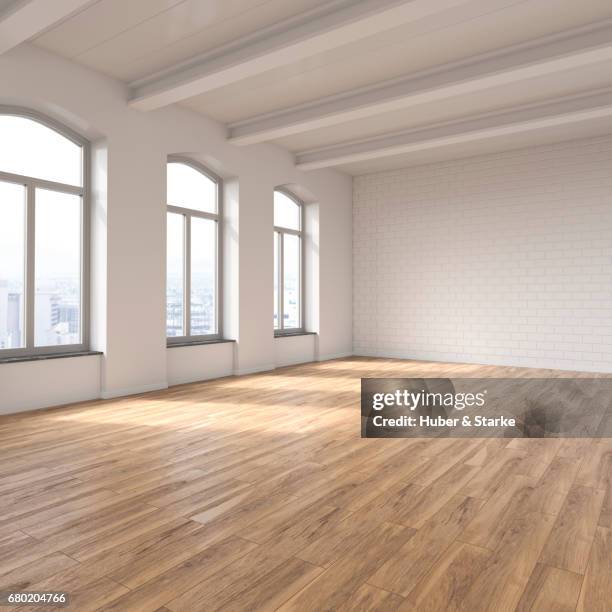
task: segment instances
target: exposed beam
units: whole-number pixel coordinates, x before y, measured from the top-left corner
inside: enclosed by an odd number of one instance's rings
[[[16,0],[0,12],[0,55],[23,42],[30,39],[62,20],[70,16],[81,9],[92,3],[92,0]]]
[[[229,141],[238,145],[253,144],[397,110],[454,96],[481,91],[493,87],[548,75],[572,68],[584,66],[612,58],[612,23],[608,22],[596,27],[583,28],[489,54],[443,66],[435,70],[388,82],[342,95],[325,98],[316,102],[253,118],[229,125]]]
[[[296,154],[296,166],[303,170],[310,170],[337,166],[350,163],[392,156],[531,131],[546,128],[581,122],[604,117],[612,117],[612,88],[588,95],[566,97],[553,102],[527,105],[502,112],[491,113],[458,121],[448,122],[422,128],[360,141],[350,142],[318,150]]]
[[[130,84],[130,105],[141,110],[156,109],[256,75],[392,29],[402,24],[415,21],[472,3],[474,0],[369,0],[334,0],[307,12],[260,30],[255,33],[169,69]],[[508,4],[516,4],[518,0],[488,0]]]

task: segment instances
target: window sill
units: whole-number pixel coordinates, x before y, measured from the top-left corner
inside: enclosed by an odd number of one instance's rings
[[[237,340],[229,339],[213,339],[211,340],[187,341],[183,342],[169,343],[167,344],[167,348],[189,347],[194,346],[208,345],[212,344],[233,343]]]
[[[11,363],[15,363],[46,360],[88,356],[103,355],[103,353],[99,351],[78,351],[80,352],[58,353],[44,354],[24,356],[6,357],[0,359],[0,364]]]
[[[284,338],[289,337],[304,336],[317,335],[317,332],[311,332],[303,331],[299,330],[301,331],[291,332],[275,332],[274,335],[275,338]]]

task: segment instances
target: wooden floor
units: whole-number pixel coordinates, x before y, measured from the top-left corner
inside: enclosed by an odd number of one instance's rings
[[[0,590],[65,590],[72,594],[71,610],[245,611],[250,610],[479,610],[612,611],[612,440],[466,439],[360,440],[359,381],[360,376],[537,376],[550,372],[505,368],[354,358],[281,369],[271,373],[199,383],[135,397],[94,402],[0,419]]]

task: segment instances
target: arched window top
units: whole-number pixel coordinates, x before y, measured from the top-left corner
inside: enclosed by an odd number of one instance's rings
[[[169,160],[167,167],[167,204],[173,206],[204,212],[216,214],[218,210],[217,196],[218,192],[218,183],[202,169],[198,169],[196,165],[185,161],[175,160]]]
[[[3,114],[0,110],[0,172],[3,172],[75,186],[83,186],[83,146],[40,121],[33,118],[16,114]]]
[[[274,190],[274,225],[277,227],[300,231],[301,227],[301,207],[299,203],[287,194],[279,190]]]

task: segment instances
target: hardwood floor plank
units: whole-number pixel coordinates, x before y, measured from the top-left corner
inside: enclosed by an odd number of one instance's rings
[[[25,566],[59,550],[56,547],[44,541],[40,541],[30,537],[16,539],[9,545],[4,545],[0,551],[0,576],[13,571],[17,568]]]
[[[101,578],[100,580],[87,584],[85,587],[76,589],[71,592],[70,606],[74,609],[80,612],[92,612],[98,610],[111,601],[115,599],[119,596],[128,592],[127,588],[107,578]],[[33,612],[41,608],[33,608]]]
[[[537,487],[544,492],[543,498],[545,500],[541,510],[546,513],[558,515],[560,513],[567,496],[575,481],[580,466],[580,462],[570,458],[557,456],[552,461],[546,471],[537,483]]]
[[[553,532],[542,553],[540,560],[543,564],[549,565],[580,574],[585,573],[589,555],[605,495],[604,491],[581,486],[571,488],[562,510],[555,523]]]
[[[524,452],[508,449],[502,449],[488,464],[484,465],[466,485],[462,490],[463,495],[484,499],[488,499],[500,488],[508,477],[517,473],[517,469],[526,456]]]
[[[64,591],[72,594],[71,607],[80,612],[81,608],[74,606],[80,604],[87,610],[95,609],[127,592],[127,588],[105,577],[101,577],[97,571],[93,571],[82,563],[56,573],[49,577],[30,585],[29,590],[34,591]],[[31,610],[40,610],[40,607],[36,607]],[[88,601],[86,595],[90,596]]]
[[[273,495],[268,495],[266,491],[251,488],[245,492],[240,492],[232,497],[213,504],[203,511],[189,518],[206,526],[206,531],[211,538],[220,538],[237,532],[242,528],[248,526],[280,508],[287,503],[295,498],[288,494],[280,493]]]
[[[368,584],[364,583],[358,588],[346,602],[337,608],[337,612],[352,612],[357,610],[361,612],[372,612],[379,611],[392,612],[399,609],[404,601],[401,597],[395,594],[379,589]]]
[[[33,535],[40,534],[42,537],[46,531],[51,532],[55,525],[62,525],[90,513],[93,508],[98,509],[105,507],[104,505],[114,505],[117,501],[117,496],[114,492],[107,490],[101,490],[76,499],[71,499],[55,505],[50,508],[38,511],[26,517],[15,519],[14,522],[27,532],[31,531]]]
[[[525,452],[526,456],[518,467],[516,473],[534,478],[539,478],[543,475],[557,455],[563,443],[563,439],[549,438],[515,438],[510,441],[506,448]]]
[[[0,591],[15,590],[29,590],[31,585],[46,579],[64,570],[78,565],[77,561],[61,552],[55,552],[43,557],[41,557],[25,565],[20,566],[11,571],[0,576]]]
[[[231,612],[243,612],[247,610],[256,610],[260,612],[272,612],[278,609],[286,601],[309,584],[324,571],[323,568],[309,564],[296,558],[290,558],[237,595],[226,601],[224,597],[214,603],[212,608],[206,607],[210,611],[221,610]]]
[[[7,525],[5,530],[0,538],[0,560],[5,557],[10,556],[13,550],[21,548],[22,545],[29,543],[35,543],[36,539],[20,530],[16,527],[11,525]]]
[[[214,610],[230,602],[248,588],[254,585],[272,571],[286,563],[288,558],[268,549],[264,546],[257,547],[224,568],[222,572],[214,574],[164,605],[174,612],[188,612],[194,610]]]
[[[352,513],[347,518],[331,528],[324,536],[319,538],[302,550],[297,552],[295,556],[312,564],[324,567],[328,567],[341,558],[352,552],[379,524],[377,520],[370,520],[364,519]]]
[[[376,572],[367,578],[368,583],[379,588],[396,593],[403,596],[407,596],[434,565],[442,554],[452,543],[479,510],[483,502],[474,498],[458,497],[452,499],[418,530],[412,538],[383,564],[379,568]]]
[[[189,537],[202,529],[200,525],[190,521],[181,520],[164,525],[152,532],[148,532],[118,545],[113,546],[90,557],[83,561],[83,565],[99,576],[112,575],[117,582],[122,582],[122,577],[126,574],[130,575],[134,568],[134,564],[138,563],[145,555],[149,559],[157,554],[164,554],[167,550],[170,558],[175,548],[175,542],[189,543]]]
[[[612,530],[612,486],[608,486],[604,500],[598,524],[602,527],[611,528]]]
[[[356,515],[362,520],[366,520],[384,522],[400,522],[401,518],[404,514],[405,508],[410,506],[418,496],[424,490],[423,486],[412,483],[395,483],[387,489],[362,506]]]
[[[183,529],[177,532],[178,536],[170,537],[167,542],[162,542],[163,545],[156,545],[144,550],[130,562],[110,572],[108,576],[117,582],[126,586],[131,589],[135,589],[152,579],[163,574],[164,572],[194,556],[212,544],[210,535],[204,528],[194,530],[190,530],[186,535]],[[88,567],[96,568],[96,563],[88,563]]]
[[[609,610],[612,599],[612,530],[601,527],[598,527],[595,532],[593,544],[577,607],[577,612],[603,612]]]
[[[285,612],[292,610],[313,610],[326,609],[331,610],[343,605],[350,599],[363,582],[412,537],[413,533],[411,529],[388,523],[383,523],[370,532],[351,552],[336,562],[305,588],[278,609]]]
[[[507,531],[482,572],[474,581],[460,607],[461,610],[469,611],[478,610],[513,610],[518,604],[553,526],[554,517],[544,514],[533,513],[516,519],[511,528]]]
[[[269,543],[270,546],[286,555],[293,555],[298,553],[309,545],[332,531],[335,527],[349,516],[350,512],[331,506],[323,506],[316,502],[305,503],[304,499],[300,498],[284,505],[238,533],[242,537],[259,544]]]
[[[419,529],[454,497],[458,494],[480,469],[479,467],[469,467],[462,464],[456,464],[431,484],[418,493],[414,497],[397,515],[397,522],[414,528]]]
[[[538,563],[532,574],[517,608],[515,612],[528,612],[532,610],[539,610],[551,612],[573,612],[576,607],[583,579],[581,575]]]
[[[113,601],[103,608],[105,611],[122,612],[126,611],[135,612],[155,610],[162,603],[166,603],[178,597],[211,576],[222,571],[225,567],[258,547],[253,543],[233,536],[205,549],[135,589]]]
[[[459,610],[460,605],[477,576],[483,571],[492,551],[458,542],[454,542],[410,592],[407,596],[405,604],[400,610],[415,610],[426,612],[446,611],[450,612]]]
[[[463,465],[463,460],[471,455],[473,451],[482,444],[482,440],[449,439],[443,438],[438,441],[434,456],[427,457],[427,461],[416,470],[412,470],[411,477],[404,480],[421,485],[425,487],[430,485],[443,476],[452,468],[458,469],[460,465]],[[469,466],[473,471],[472,473],[476,474],[481,466]]]
[[[144,505],[134,506],[130,503],[121,503],[106,508],[98,513],[93,509],[90,516],[86,514],[75,520],[70,520],[65,523],[54,524],[51,529],[42,526],[40,530],[36,529],[37,537],[43,538],[45,542],[51,546],[63,549],[101,534],[113,529],[119,529],[126,524],[154,513],[159,509],[152,506]]]
[[[492,438],[480,441],[483,442],[478,446],[465,458],[464,462],[466,465],[482,467],[491,463],[501,450],[507,446],[510,440],[503,438]]]
[[[533,498],[537,493],[532,480],[525,477],[516,475],[506,479],[504,486],[499,488],[484,504],[478,513],[459,536],[460,541],[476,546],[495,550],[517,517],[528,515],[534,508]]]
[[[64,551],[72,557],[82,562],[94,557],[102,555],[110,551],[119,551],[123,549],[129,549],[137,544],[139,540],[151,537],[158,537],[163,538],[167,532],[185,523],[191,523],[194,529],[199,528],[199,524],[195,524],[182,517],[178,517],[173,513],[162,510],[157,510],[144,516],[138,516],[130,521],[118,527],[97,533],[90,537],[80,540],[76,543],[63,548]]]
[[[576,484],[596,489],[604,489],[612,484],[612,439],[599,439],[594,441],[585,448],[586,452],[576,478]]]
[[[253,488],[253,483],[243,482],[239,480],[228,480],[224,479],[204,487],[195,493],[189,492],[186,496],[164,505],[164,510],[175,515],[187,517],[196,515],[207,510],[212,505],[221,503],[234,497],[238,493],[246,493]],[[151,504],[155,501],[151,499]]]

